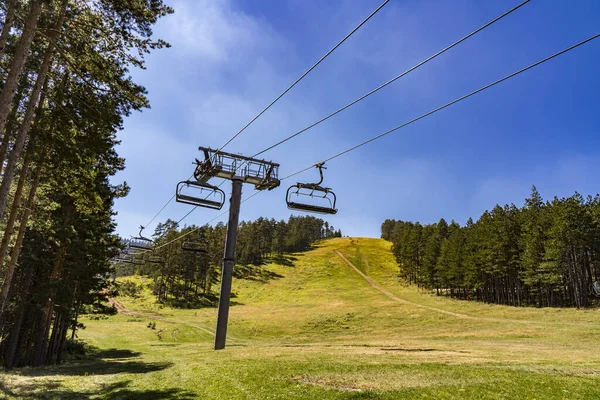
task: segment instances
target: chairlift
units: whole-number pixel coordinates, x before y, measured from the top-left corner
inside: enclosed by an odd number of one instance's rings
[[[182,250],[187,252],[196,253],[207,253],[206,246],[205,248],[204,244],[198,241],[190,240],[191,241],[186,241],[182,242],[181,247]]]
[[[142,233],[145,228],[145,227],[140,225],[140,229],[139,234],[137,237],[133,237],[129,242],[129,247],[136,249],[144,250],[148,250],[152,248],[154,244],[154,241],[148,238],[144,237]]]
[[[225,202],[225,193],[219,188],[205,182],[199,181],[183,181],[178,183],[176,191],[176,201],[181,203],[208,208],[211,209],[220,210],[223,206]],[[199,190],[199,195],[183,194],[184,189],[192,189]]]
[[[591,292],[594,296],[599,297],[600,297],[600,281],[596,281],[591,284]]]
[[[289,187],[286,194],[286,200],[288,208],[301,211],[328,214],[337,214],[336,203],[336,194],[329,188],[320,186],[323,181],[323,174],[322,170],[325,169],[322,162],[314,166],[319,169],[320,177],[320,181],[316,183],[298,183]],[[302,196],[309,197],[312,203],[302,201]]]
[[[147,262],[157,264],[163,264],[164,262],[160,256],[148,256],[148,257],[146,260]]]
[[[145,254],[145,253],[150,250],[147,248],[145,248],[146,251],[143,250],[143,249],[132,246],[131,246],[127,248],[126,247],[124,254],[128,256],[133,256]]]

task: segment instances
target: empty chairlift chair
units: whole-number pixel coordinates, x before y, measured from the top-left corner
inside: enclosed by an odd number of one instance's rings
[[[594,296],[599,297],[600,297],[600,281],[596,281],[592,283],[591,287],[591,291]]]
[[[164,262],[160,256],[154,256],[150,255],[146,260],[148,263],[159,264],[164,264]]]
[[[133,264],[133,257],[127,254],[122,254],[118,256],[117,256],[114,260],[116,264]]]
[[[222,208],[225,202],[225,193],[217,187],[201,181],[183,181],[178,183],[176,191],[176,201],[181,203],[218,210]]]
[[[320,186],[323,181],[323,174],[322,170],[325,168],[322,163],[314,166],[319,169],[320,177],[320,181],[316,183],[298,183],[288,188],[286,195],[286,201],[289,209],[310,212],[326,214],[337,214],[336,203],[336,194],[329,188]],[[309,202],[304,200],[309,198]]]
[[[137,237],[133,237],[129,242],[129,247],[134,249],[141,250],[151,250],[154,245],[154,241],[148,238],[144,237],[142,233],[145,228],[144,226],[140,226],[140,229],[139,234]]]
[[[181,249],[184,251],[192,253],[203,254],[207,253],[207,250],[205,245],[199,241],[193,240],[188,240],[190,241],[186,241],[182,242]]]

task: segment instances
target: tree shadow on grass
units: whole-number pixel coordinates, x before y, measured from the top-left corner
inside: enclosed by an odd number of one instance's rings
[[[36,377],[43,376],[60,376],[62,375],[69,376],[104,375],[125,373],[134,374],[141,374],[159,371],[172,367],[173,363],[167,362],[160,362],[150,363],[139,361],[94,360],[90,361],[79,361],[61,365],[28,369],[18,371],[20,375]]]
[[[299,257],[288,254],[277,254],[271,257],[271,261],[276,264],[290,267],[294,266],[294,262],[298,260],[298,258]]]
[[[256,281],[264,283],[268,282],[269,280],[282,278],[283,276],[275,272],[269,270],[261,266],[249,265],[246,266],[242,265],[237,265],[235,269],[233,274],[235,278]]]
[[[139,360],[128,360],[139,357],[142,353],[131,351],[132,350],[111,348],[111,349],[98,350],[96,349],[82,360],[73,360],[58,365],[33,368],[25,368],[14,371],[16,375],[36,377],[49,376],[58,376],[62,375],[71,376],[102,375],[125,373],[136,374],[140,374],[160,371],[171,367],[174,363],[166,362],[146,362]]]
[[[195,399],[194,394],[177,388],[156,390],[138,390],[130,387],[130,380],[101,385],[98,389],[88,390],[70,389],[62,384],[62,377],[69,376],[86,377],[119,374],[144,374],[160,371],[171,367],[174,363],[164,362],[145,362],[137,359],[142,353],[124,349],[111,348],[102,350],[94,349],[85,360],[67,362],[61,365],[35,368],[27,368],[11,371],[5,374],[5,378],[0,380],[0,398],[2,394],[20,399],[102,399],[106,400],[127,399]],[[32,378],[24,381],[22,377]],[[10,377],[21,377],[14,380]]]
[[[17,398],[26,400],[75,399],[93,399],[110,400],[125,399],[146,400],[163,399],[167,400],[172,399],[176,399],[189,400],[197,398],[193,393],[176,388],[166,389],[162,389],[136,390],[129,387],[132,381],[128,380],[107,384],[102,384],[98,390],[78,390],[65,387],[56,381],[34,383],[30,383],[13,388],[8,388],[4,382],[0,380],[0,393]]]
[[[133,351],[126,349],[122,349],[110,348],[112,349],[96,350],[90,355],[95,359],[103,359],[107,358],[116,359],[133,358],[138,357],[143,353]]]

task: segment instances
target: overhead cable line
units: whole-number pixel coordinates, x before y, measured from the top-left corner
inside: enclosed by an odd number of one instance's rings
[[[422,61],[405,71],[377,87],[342,107],[322,118],[302,129],[268,147],[253,155],[252,159],[286,142],[315,127],[352,106],[391,84],[434,59],[466,40],[473,36],[515,11],[532,0],[526,0],[490,21],[458,40]],[[237,169],[241,169],[245,163],[242,163]]]
[[[591,37],[554,54],[508,75],[478,89],[445,104],[391,129],[351,147],[308,167],[291,174],[281,179],[284,180],[291,177],[306,171],[317,165],[330,161],[387,135],[420,120],[446,108],[470,97],[481,92],[531,69],[557,57],[589,42],[600,37],[600,33]]]
[[[311,129],[334,116],[366,98],[389,85],[432,60],[471,37],[520,8],[531,0],[526,0],[497,17],[465,36],[417,64],[393,78],[365,94],[326,116],[297,132],[268,147],[252,156],[254,158],[282,144]]]
[[[253,123],[277,102],[312,71],[323,61],[347,40],[386,5],[391,0],[386,0],[378,7],[358,25],[353,29],[341,40],[314,64],[286,89],[279,95],[267,106],[253,118],[242,128],[222,145],[216,152],[217,154],[249,127]],[[173,200],[177,195],[173,195],[145,226],[150,225]]]
[[[324,60],[340,46],[357,31],[390,1],[386,0],[367,17],[332,48],[305,72],[293,83],[278,96],[266,107],[260,112],[241,129],[221,146],[216,152],[217,154],[232,141],[248,128],[248,127],[270,108],[313,70]]]
[[[168,242],[155,247],[153,250],[157,250],[161,248],[169,245],[182,239],[187,236],[200,230],[204,226],[227,214],[229,212],[229,208],[224,211],[204,224],[192,230],[187,232]],[[261,191],[257,191],[245,199],[241,201],[242,204],[261,193]],[[191,211],[179,221],[180,222],[191,213]],[[193,211],[195,209],[195,208],[191,210]]]
[[[409,125],[470,97],[518,75],[557,57],[596,39],[600,37],[600,33],[562,50],[519,70],[469,93],[406,122],[349,148],[338,153],[326,159],[281,178],[281,181],[285,180],[313,168],[316,165],[325,163],[361,147]],[[194,230],[180,236],[164,244],[154,248],[158,249],[174,242],[202,228],[199,227]],[[226,211],[204,224],[204,226],[227,213]],[[242,202],[245,202],[262,192],[257,191]]]

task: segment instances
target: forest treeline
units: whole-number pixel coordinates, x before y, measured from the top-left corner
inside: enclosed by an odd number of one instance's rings
[[[497,206],[486,212],[475,222],[471,219],[462,227],[453,221],[449,225],[443,218],[436,224],[427,225],[397,220],[387,220],[381,225],[382,238],[393,242],[393,252],[400,266],[402,276],[411,283],[455,298],[518,306],[564,306],[586,307],[597,303],[600,295],[600,204],[600,196],[585,198],[579,194],[544,202],[535,186],[522,209],[513,205]]]
[[[172,306],[188,308],[214,304],[217,298],[213,288],[218,284],[223,260],[226,231],[226,226],[222,223],[212,226],[186,226],[180,229],[175,221],[168,220],[157,225],[153,238],[155,251],[144,253],[140,251],[136,257],[136,249],[131,249],[136,263],[122,262],[118,265],[117,273],[122,276],[137,274],[152,277],[152,290],[158,301]],[[341,237],[341,230],[336,230],[326,221],[310,216],[291,216],[288,221],[260,218],[254,221],[240,222],[237,240],[235,276],[242,278],[259,279],[266,278],[262,269],[254,267],[269,261],[284,263],[290,262],[284,253],[301,252],[309,249],[312,244],[319,240],[335,237]]]
[[[124,167],[124,161],[115,151],[117,130],[122,129],[123,117],[149,106],[145,88],[133,82],[128,71],[132,68],[144,69],[144,57],[150,52],[168,46],[164,41],[152,38],[152,28],[157,20],[173,11],[160,0],[0,0],[0,233],[2,237],[0,247],[0,363],[7,367],[58,363],[62,359],[67,337],[73,337],[78,326],[77,317],[82,310],[93,312],[105,311],[107,276],[112,270],[110,259],[119,253],[120,240],[114,233],[113,200],[128,194],[127,184],[111,184],[109,178]]]

